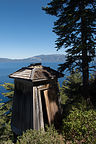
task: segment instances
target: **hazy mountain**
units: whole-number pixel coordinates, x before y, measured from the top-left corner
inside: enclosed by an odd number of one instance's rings
[[[0,62],[31,62],[32,63],[39,62],[43,63],[41,62],[47,62],[52,63],[50,62],[55,63],[55,62],[58,63],[60,62],[61,63],[65,62],[65,55],[61,54],[63,55],[59,54],[53,54],[51,55],[40,55],[28,58],[24,59],[10,59],[4,58],[0,58]]]
[[[11,62],[13,60],[6,58],[0,58],[0,62]]]

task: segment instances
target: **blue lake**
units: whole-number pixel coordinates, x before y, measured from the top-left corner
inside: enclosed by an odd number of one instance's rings
[[[22,62],[14,62],[2,63],[1,61],[0,66],[0,84],[7,83],[14,83],[13,79],[11,79],[7,76],[10,74],[16,71],[21,68],[29,65],[31,63],[26,62],[28,63]],[[58,66],[58,63],[42,63],[42,65],[50,67],[56,70],[57,70]],[[8,99],[1,94],[7,91],[2,87],[0,85],[0,96],[1,102],[2,100],[5,101],[7,100]],[[60,78],[59,80],[60,86],[61,86],[64,79],[65,78]]]

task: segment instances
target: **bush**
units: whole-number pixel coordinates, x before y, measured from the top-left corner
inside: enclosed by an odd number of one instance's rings
[[[13,140],[9,140],[5,141],[2,141],[0,144],[15,144],[11,141]]]
[[[66,140],[73,141],[73,143],[78,143],[79,141],[85,144],[92,144],[90,143],[95,144],[96,142],[96,110],[92,109],[88,109],[88,107],[85,101],[83,99],[82,101],[84,102],[78,103],[78,108],[74,103],[74,106],[72,106],[72,110],[70,111],[69,115],[65,116],[67,117],[63,119],[62,132]]]
[[[47,131],[39,130],[40,131],[30,129],[29,131],[28,129],[25,133],[24,132],[22,136],[18,137],[17,144],[64,144],[63,138],[61,137],[53,127],[49,127],[51,128],[47,128]]]

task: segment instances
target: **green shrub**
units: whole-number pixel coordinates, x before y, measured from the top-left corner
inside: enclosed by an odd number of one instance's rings
[[[88,107],[87,104],[84,104],[85,103],[83,99],[83,103],[82,105],[82,102],[77,105],[76,107],[75,103],[73,107],[72,105],[72,108],[69,114],[69,115],[65,116],[67,117],[63,119],[62,132],[66,140],[70,140],[74,142],[72,143],[78,143],[79,141],[85,144],[95,144],[96,142],[96,110],[92,109],[89,109],[87,110]]]
[[[0,142],[0,144],[15,144],[11,141],[13,140],[6,140],[8,141],[4,141]]]
[[[49,127],[51,128],[47,128],[47,131],[39,130],[40,131],[30,129],[29,131],[28,129],[25,133],[24,132],[22,136],[18,137],[17,144],[64,144],[63,138],[61,137],[53,127]]]

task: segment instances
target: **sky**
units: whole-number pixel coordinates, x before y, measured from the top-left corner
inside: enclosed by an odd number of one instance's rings
[[[15,59],[26,58],[38,55],[45,54],[62,54],[64,53],[64,49],[57,51],[56,50],[55,46],[56,34],[52,32],[53,24],[56,19],[54,16],[51,16],[45,13],[46,12],[42,10],[42,7],[46,6],[49,1],[50,3],[50,0],[0,0],[0,58],[8,58]]]

